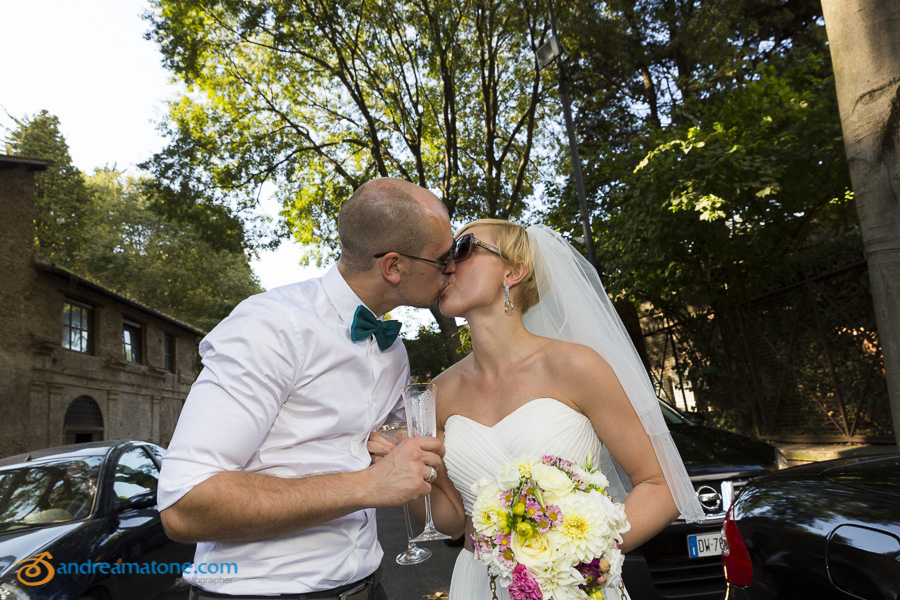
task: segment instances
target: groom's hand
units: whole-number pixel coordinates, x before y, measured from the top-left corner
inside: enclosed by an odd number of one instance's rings
[[[430,493],[432,486],[425,480],[430,476],[432,467],[436,471],[442,468],[443,444],[439,439],[431,437],[418,437],[405,440],[387,452],[374,464],[366,470],[371,477],[373,508],[382,508],[400,506]]]

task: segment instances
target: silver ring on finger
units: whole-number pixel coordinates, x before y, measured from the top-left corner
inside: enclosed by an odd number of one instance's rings
[[[429,476],[425,479],[426,482],[430,484],[434,481],[437,475],[435,468],[430,466],[430,472]]]

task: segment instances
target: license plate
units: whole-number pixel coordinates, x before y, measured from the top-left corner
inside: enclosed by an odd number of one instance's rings
[[[708,556],[717,556],[721,555],[721,542],[720,533],[710,533],[708,534],[703,534],[689,535],[687,539],[688,543],[689,558],[700,558]]]

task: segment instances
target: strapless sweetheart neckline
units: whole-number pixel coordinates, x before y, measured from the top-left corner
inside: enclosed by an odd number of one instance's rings
[[[571,407],[553,398],[536,398],[518,407],[492,426],[485,425],[462,415],[452,415],[444,422],[445,464],[449,476],[461,496],[466,514],[471,516],[478,488],[475,484],[482,478],[491,479],[495,477],[501,464],[526,456],[538,458],[545,455],[556,455],[581,465],[588,455],[602,460],[603,447],[588,417]],[[469,550],[462,550],[455,566],[451,584],[450,598],[457,600],[491,600],[490,584],[486,568]],[[509,600],[508,590],[498,585],[497,598]],[[617,594],[610,594],[610,600],[618,598]]]
[[[448,474],[463,498],[466,512],[470,514],[475,498],[470,486],[481,477],[494,477],[500,464],[528,455],[533,456],[556,455],[579,464],[589,455],[600,458],[603,447],[587,416],[553,398],[538,398],[521,405],[491,427],[461,415],[451,415],[444,424],[445,462]]]
[[[445,422],[445,428],[452,418],[457,418],[462,419],[486,429],[495,429],[518,413],[538,402],[547,401],[562,407],[568,411],[589,421],[587,416],[568,405],[560,401],[550,397],[536,398],[525,403],[518,407],[502,418],[493,425],[486,425],[469,417],[459,414],[454,414],[447,418]]]

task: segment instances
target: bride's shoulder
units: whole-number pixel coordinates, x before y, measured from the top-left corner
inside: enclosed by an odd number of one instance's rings
[[[471,360],[470,355],[449,367],[432,380],[438,387],[439,393],[437,394],[436,413],[438,428],[442,432],[447,419],[452,415],[461,412],[460,405],[467,397],[467,393],[466,384],[471,378],[467,376],[471,369],[470,364]]]
[[[587,346],[572,342],[557,340],[550,340],[542,349],[541,361],[556,373],[565,373],[567,377],[578,377],[582,375],[604,372],[609,368],[608,363],[594,350]]]
[[[459,386],[465,381],[466,373],[470,368],[471,355],[465,357],[458,362],[450,366],[431,381],[438,385],[443,390],[451,390]]]
[[[604,359],[593,348],[573,342],[568,342],[561,340],[557,340],[546,338],[547,342],[542,349],[543,353],[549,356],[556,356],[563,360],[595,361]]]

